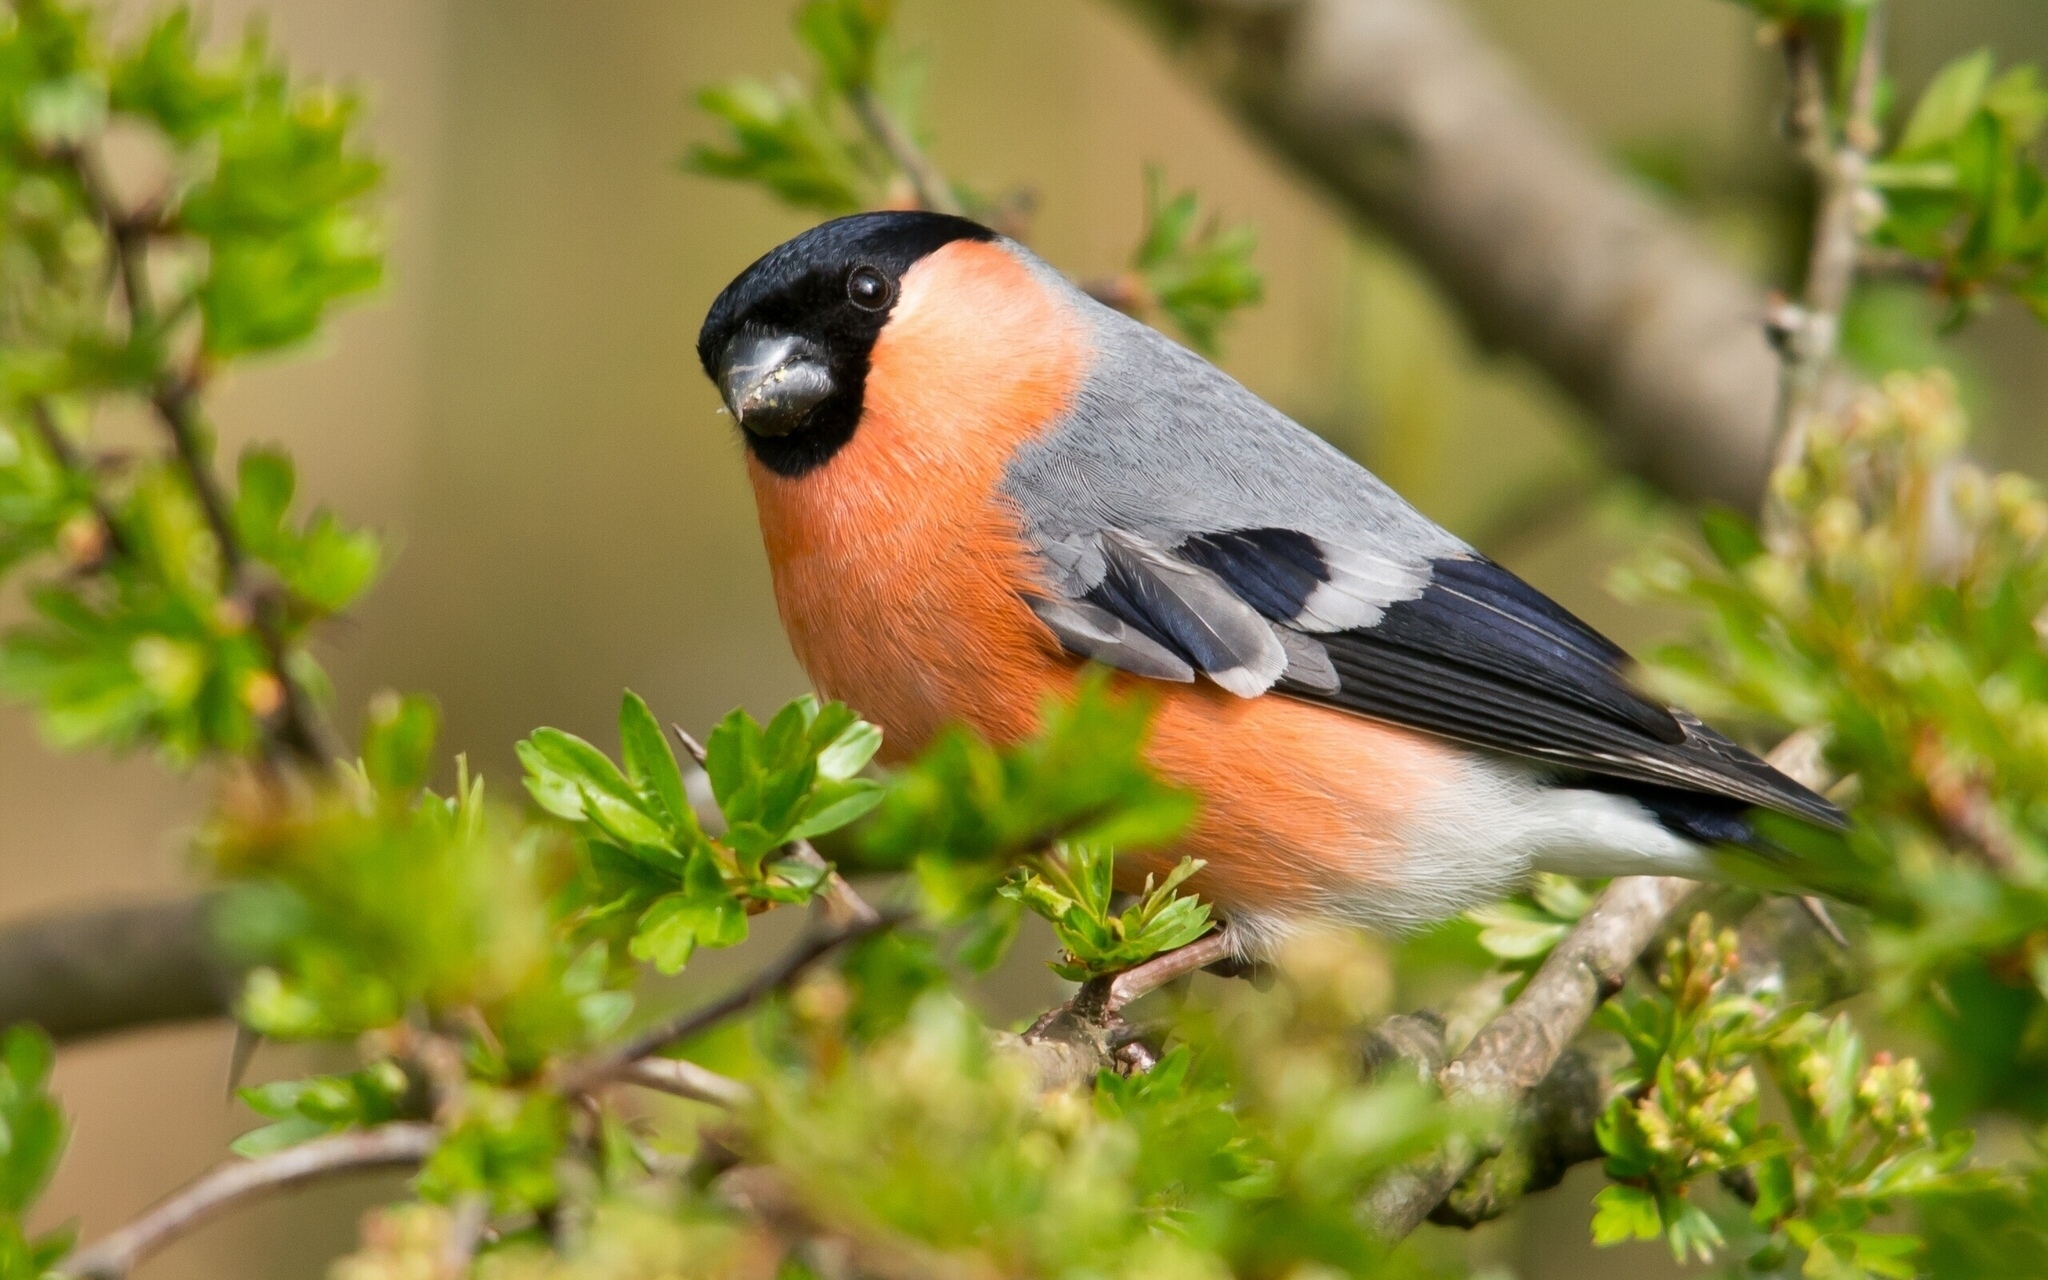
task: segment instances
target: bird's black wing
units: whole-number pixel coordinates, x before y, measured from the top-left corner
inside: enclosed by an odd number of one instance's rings
[[[1181,680],[1203,671],[1240,694],[1262,689],[1421,730],[1597,779],[1718,796],[1836,827],[1844,821],[1837,808],[1683,711],[1662,706],[1636,690],[1628,678],[1629,658],[1619,647],[1501,566],[1473,553],[1432,558],[1416,590],[1378,606],[1372,622],[1335,631],[1317,623],[1314,595],[1346,553],[1288,529],[1195,535],[1168,549],[1148,544],[1141,554],[1111,555],[1112,569],[1080,604],[1092,619],[1121,622],[1142,650],[1123,662],[1123,651],[1049,623],[1071,649],[1144,674]],[[1278,643],[1262,649],[1244,625],[1252,613],[1268,622]],[[1129,545],[1135,536],[1118,532],[1112,541]]]

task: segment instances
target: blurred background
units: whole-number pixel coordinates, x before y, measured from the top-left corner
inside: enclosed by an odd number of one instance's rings
[[[444,701],[451,742],[504,788],[516,785],[509,744],[536,725],[554,724],[607,743],[620,687],[639,690],[661,715],[701,728],[735,704],[768,709],[805,687],[777,625],[736,441],[692,352],[698,322],[715,292],[746,263],[805,224],[757,191],[681,174],[676,159],[710,128],[690,103],[702,83],[800,67],[783,3],[716,0],[221,0],[211,11],[223,39],[259,14],[295,65],[359,85],[392,172],[390,284],[342,318],[321,348],[240,376],[220,397],[224,450],[274,440],[295,453],[309,494],[388,535],[399,556],[367,607],[327,635],[343,708],[384,686],[433,691]],[[1140,234],[1145,164],[1258,231],[1268,299],[1225,333],[1223,363],[1255,390],[1363,459],[1430,513],[1632,647],[1674,624],[1608,598],[1603,577],[1642,528],[1643,496],[1610,474],[1577,411],[1528,368],[1474,347],[1423,276],[1298,180],[1167,67],[1145,34],[1100,0],[905,0],[901,30],[930,56],[935,159],[978,189],[1036,192],[1035,248],[1079,277],[1117,270]],[[1797,223],[1796,182],[1774,134],[1780,74],[1742,9],[1720,0],[1465,0],[1471,16],[1558,108],[1761,279],[1783,279]],[[151,896],[185,884],[184,825],[199,814],[205,781],[173,779],[151,761],[49,755],[20,711],[0,708],[0,919],[82,901]],[[46,1210],[99,1234],[213,1161],[251,1118],[226,1099],[230,1030],[213,1024],[113,1038],[66,1051],[58,1082],[78,1129]],[[1950,344],[1912,314],[1885,327],[1961,372],[1987,460],[2040,474],[2048,464],[2037,408],[2048,388],[2048,336],[2010,308]],[[369,1182],[287,1198],[198,1233],[148,1266],[147,1276],[312,1276],[352,1242],[356,1216],[381,1190]],[[2005,60],[2048,59],[2048,10],[2037,0],[1901,0],[1889,43],[1906,93],[1949,57],[1987,43]],[[1482,1234],[1479,1252],[1520,1277],[1657,1274],[1670,1266],[1659,1244],[1594,1253],[1585,1241],[1585,1192],[1570,1184]],[[266,1049],[257,1078],[285,1069],[285,1053]]]

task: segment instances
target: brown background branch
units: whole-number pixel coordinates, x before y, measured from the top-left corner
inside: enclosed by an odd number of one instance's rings
[[[1616,460],[1676,495],[1752,505],[1767,471],[1779,369],[1761,329],[1765,303],[1757,286],[1706,251],[1691,233],[1617,174],[1445,5],[1431,0],[1120,0],[1155,25],[1188,73],[1235,108],[1247,125],[1354,213],[1383,229],[1444,285],[1481,338],[1528,357],[1594,413]]]
[[[31,1021],[62,1042],[162,1022],[218,1017],[226,1013],[238,981],[236,972],[210,945],[205,919],[209,899],[195,895],[161,902],[105,906],[28,919],[0,928],[0,1027]]]

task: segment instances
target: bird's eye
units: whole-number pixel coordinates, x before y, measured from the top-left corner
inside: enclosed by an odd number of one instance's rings
[[[864,265],[855,268],[850,274],[847,285],[848,297],[853,304],[865,310],[878,311],[887,307],[893,299],[893,289],[891,283],[883,273],[874,267]]]

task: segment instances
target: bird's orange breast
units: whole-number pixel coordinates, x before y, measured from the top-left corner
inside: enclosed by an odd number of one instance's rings
[[[781,477],[749,459],[779,609],[796,655],[823,694],[848,701],[883,728],[889,757],[911,755],[948,722],[963,721],[998,741],[1029,733],[1042,690],[1067,667],[1052,639],[1017,595],[1037,574],[1012,505],[998,492],[1003,468],[1015,447],[1064,413],[1088,368],[1084,330],[1023,263],[996,244],[962,240],[938,249],[904,275],[896,308],[872,351],[860,426],[826,465],[796,478]]]
[[[956,240],[906,272],[895,311],[873,350],[860,426],[827,464],[794,479],[749,462],[780,612],[798,659],[824,695],[846,701],[883,728],[888,760],[910,757],[949,723],[965,723],[996,742],[1014,741],[1036,730],[1043,698],[1069,692],[1078,667],[1019,597],[1040,575],[1012,504],[999,490],[1004,467],[1018,446],[1058,421],[1071,405],[1090,364],[1088,327],[1018,259],[996,244]],[[1429,738],[1272,694],[1247,701],[1204,681],[1191,685],[1145,684],[1162,699],[1148,758],[1163,776],[1200,794],[1203,814],[1181,849],[1130,860],[1134,873],[1164,869],[1182,851],[1210,863],[1194,886],[1223,905],[1281,908],[1376,878],[1400,846],[1399,814],[1443,772],[1447,747]]]

